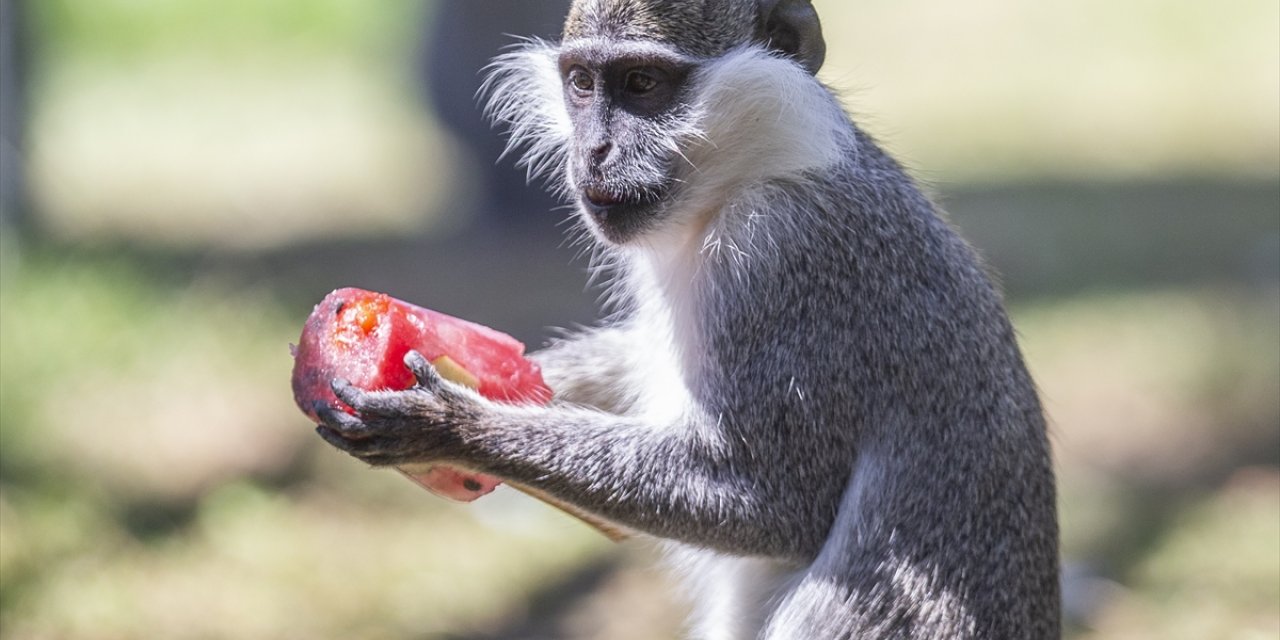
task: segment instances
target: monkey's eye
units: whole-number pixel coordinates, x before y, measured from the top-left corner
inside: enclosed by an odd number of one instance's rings
[[[594,89],[594,81],[589,73],[580,68],[573,68],[568,75],[568,81],[575,91],[582,95],[590,94]]]
[[[633,70],[628,73],[625,79],[625,90],[634,94],[642,94],[647,93],[657,87],[658,81],[655,77],[643,71]]]

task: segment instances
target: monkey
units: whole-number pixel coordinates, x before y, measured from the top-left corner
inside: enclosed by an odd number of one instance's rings
[[[528,40],[496,58],[487,78],[488,108],[530,170],[570,203],[605,291],[607,311],[598,325],[576,331],[533,354],[556,395],[550,406],[502,406],[442,378],[414,351],[404,359],[418,382],[409,391],[361,390],[335,379],[334,393],[356,413],[319,407],[323,440],[374,466],[438,462],[499,477],[660,546],[692,602],[690,635],[711,640],[1040,639],[1061,637],[1055,483],[1044,413],[999,292],[982,261],[909,174],[854,122],[836,93],[817,78],[827,48],[811,0],[574,0],[559,41]]]

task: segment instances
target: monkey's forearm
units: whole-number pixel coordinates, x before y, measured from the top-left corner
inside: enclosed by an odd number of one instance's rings
[[[799,558],[811,557],[820,543],[815,533],[826,529],[819,523],[812,523],[793,509],[795,501],[770,500],[762,478],[740,474],[735,468],[747,467],[719,455],[713,447],[686,435],[703,431],[699,425],[650,425],[640,419],[614,416],[588,409],[571,407],[536,408],[495,407],[468,446],[467,464],[546,493],[582,509],[635,530],[736,554]]]
[[[406,360],[420,384],[406,391],[362,391],[345,382],[334,383],[334,391],[358,416],[329,407],[316,408],[323,423],[318,432],[332,444],[371,464],[389,466],[427,462],[443,462],[501,477],[630,529],[736,554],[801,559],[814,556],[829,523],[787,489],[786,479],[767,475],[787,464],[761,466],[713,442],[718,424],[692,410],[674,424],[654,424],[638,417],[619,416],[572,405],[541,407],[505,405],[487,401],[468,389],[442,380],[422,356],[413,351]]]

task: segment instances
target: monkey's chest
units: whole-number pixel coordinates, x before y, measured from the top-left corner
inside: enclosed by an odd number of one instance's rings
[[[755,638],[770,614],[769,606],[798,573],[797,568],[775,560],[729,556],[671,541],[664,545],[666,563],[681,585],[683,595],[692,606],[693,637],[715,639]]]

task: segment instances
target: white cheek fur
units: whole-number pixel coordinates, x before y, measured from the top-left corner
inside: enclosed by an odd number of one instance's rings
[[[523,148],[520,164],[527,169],[530,178],[544,178],[550,181],[553,188],[563,191],[565,187],[561,179],[567,164],[567,149],[573,133],[571,120],[563,102],[562,82],[557,64],[558,47],[543,40],[531,39],[496,58],[486,69],[486,78],[479,93],[486,97],[486,114],[497,125],[505,128],[508,135],[507,154]]]
[[[710,187],[735,189],[753,181],[787,177],[827,167],[840,161],[853,144],[847,117],[834,97],[795,63],[757,46],[746,46],[734,50],[702,67],[693,79],[698,92],[694,101],[700,135],[689,142],[686,153],[694,166],[697,181]]]

